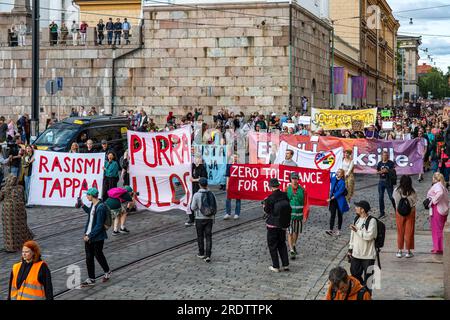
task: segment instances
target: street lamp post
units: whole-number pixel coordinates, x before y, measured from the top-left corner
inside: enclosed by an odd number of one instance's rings
[[[33,0],[32,17],[33,24],[32,33],[32,84],[31,103],[32,107],[31,114],[31,136],[37,137],[39,130],[39,22],[40,16],[39,12],[40,2],[39,0]]]
[[[401,92],[402,96],[401,100],[402,102],[402,108],[404,105],[404,76],[405,78],[404,71],[404,53],[405,49],[403,48],[399,51],[401,52],[401,56],[402,78],[402,94]]]

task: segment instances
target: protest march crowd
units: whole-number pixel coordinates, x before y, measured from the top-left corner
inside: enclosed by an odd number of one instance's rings
[[[200,108],[178,119],[170,112],[162,129],[143,111],[123,111],[130,121],[130,129],[127,133],[128,149],[123,155],[118,154],[103,140],[101,150],[92,150],[92,140],[87,140],[87,153],[79,153],[79,144],[73,143],[69,154],[36,150],[15,134],[15,128],[0,118],[0,141],[8,139],[9,153],[0,159],[3,171],[10,171],[1,192],[3,233],[5,248],[8,252],[22,251],[22,261],[12,267],[9,299],[53,299],[49,267],[40,258],[40,249],[27,225],[26,207],[36,205],[75,206],[85,211],[88,216],[84,231],[88,277],[81,287],[95,286],[95,257],[104,271],[103,282],[111,279],[111,270],[103,251],[108,229],[112,226],[112,236],[131,232],[125,226],[128,213],[140,208],[158,212],[180,209],[187,213],[186,227],[196,226],[198,245],[198,257],[208,263],[212,262],[212,228],[219,210],[215,196],[208,186],[217,185],[227,193],[222,219],[239,219],[242,200],[261,201],[267,228],[267,241],[272,262],[269,268],[271,272],[289,271],[289,263],[298,257],[297,245],[311,206],[327,206],[330,212],[329,226],[324,232],[330,236],[341,236],[343,213],[350,211],[355,188],[355,174],[375,174],[379,176],[378,190],[380,215],[375,217],[369,213],[374,205],[363,199],[353,203],[356,212],[349,243],[350,274],[342,267],[333,268],[329,275],[330,285],[326,296],[327,300],[370,300],[372,291],[370,281],[384,241],[385,227],[383,221],[386,215],[384,196],[386,192],[396,216],[398,257],[414,258],[414,228],[417,206],[422,205],[431,212],[432,254],[443,254],[443,230],[449,210],[448,203],[450,136],[448,120],[443,114],[444,106],[431,106],[414,109],[406,107],[354,110],[311,109],[310,116],[302,112],[263,115],[259,113],[248,115],[221,109],[209,124]],[[433,171],[433,185],[426,194],[416,194],[411,176],[417,175],[418,182],[423,181],[424,171]],[[73,109],[71,116],[88,116],[84,108],[80,111]],[[235,200],[234,215],[230,208]]]

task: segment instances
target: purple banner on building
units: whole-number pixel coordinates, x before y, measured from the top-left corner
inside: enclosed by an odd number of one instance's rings
[[[333,81],[334,87],[334,94],[345,94],[346,92],[346,80],[347,82],[345,68],[343,67],[334,67],[334,74],[333,72],[334,78],[334,83]]]
[[[362,76],[357,76],[359,77],[352,77],[352,98],[366,98],[367,96],[367,78]]]

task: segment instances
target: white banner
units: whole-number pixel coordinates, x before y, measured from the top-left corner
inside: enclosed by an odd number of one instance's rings
[[[311,117],[309,116],[300,116],[298,120],[298,124],[303,125],[310,125],[311,123]]]
[[[280,144],[275,164],[281,164],[285,159],[285,155],[287,150],[292,150],[294,153],[292,160],[300,167],[314,169],[330,170],[331,172],[335,172],[342,167],[343,157],[343,147],[338,148],[328,151],[322,152],[318,152],[306,151],[290,145],[287,142],[283,141]]]
[[[30,181],[30,186],[28,204],[33,205],[58,206],[69,207],[75,206],[77,198],[82,196],[89,188],[94,187],[99,190],[99,196],[102,192],[104,169],[105,153],[92,153],[88,154],[78,153],[65,153],[42,151],[36,150],[34,154],[35,160],[32,165],[32,173]]]
[[[160,212],[168,211],[174,209],[180,209],[188,212],[192,196],[191,169],[192,165],[191,150],[191,126],[185,126],[182,128],[168,132],[146,133],[132,131],[128,131],[128,144],[130,159],[130,182],[133,187],[140,194],[137,198],[138,206],[151,211]],[[178,183],[183,191],[182,197],[178,199],[179,194],[176,193]]]

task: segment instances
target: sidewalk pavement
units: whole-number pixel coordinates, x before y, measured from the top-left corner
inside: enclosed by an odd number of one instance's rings
[[[432,247],[431,231],[416,231],[415,236],[415,244],[414,257],[410,258],[398,258],[394,255],[397,253],[397,237],[396,230],[386,230],[385,245],[381,253],[381,289],[373,290],[373,300],[419,300],[444,299],[444,288],[443,279],[444,275],[443,262],[443,256],[430,254]]]

